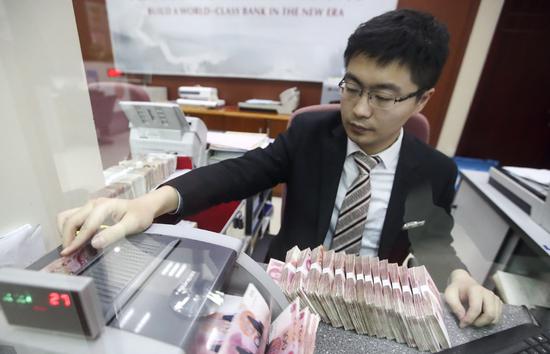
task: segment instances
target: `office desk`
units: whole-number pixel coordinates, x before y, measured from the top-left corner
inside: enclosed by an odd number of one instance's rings
[[[518,246],[523,242],[546,269],[550,269],[550,233],[532,220],[529,215],[524,212],[496,189],[489,184],[489,172],[470,171],[466,170],[461,172],[462,179],[455,200],[453,214],[455,221],[455,226],[453,230],[454,246],[459,256],[469,269],[476,280],[491,288],[492,284],[490,277],[498,270],[505,270]]]
[[[220,108],[215,108],[211,109],[193,106],[180,106],[183,112],[187,115],[201,118],[205,123],[209,130],[231,131],[254,132],[266,133],[269,137],[274,138],[286,129],[288,123],[289,115],[272,113],[257,111],[244,111],[235,106],[228,106]]]
[[[346,331],[341,328],[335,328],[321,322],[317,333],[315,353],[320,354],[355,353],[420,353],[419,351],[404,344],[400,344],[392,340],[374,338],[364,335],[360,335],[353,331]],[[462,329],[459,328],[454,315],[450,313],[448,306],[445,306],[445,323],[448,330],[452,346],[456,346],[517,325],[531,322],[528,314],[522,307],[505,305],[503,311],[503,316],[501,321],[497,325],[480,328],[470,327]]]

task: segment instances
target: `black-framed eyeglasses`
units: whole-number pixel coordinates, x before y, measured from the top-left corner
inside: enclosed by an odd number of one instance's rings
[[[363,87],[356,83],[346,81],[344,77],[338,84],[341,90],[342,98],[348,100],[353,101],[359,99],[365,93],[367,93],[368,101],[373,107],[385,110],[393,108],[395,104],[409,99],[416,96],[424,90],[420,89],[412,93],[399,97],[397,97],[388,93],[377,91],[368,91]]]

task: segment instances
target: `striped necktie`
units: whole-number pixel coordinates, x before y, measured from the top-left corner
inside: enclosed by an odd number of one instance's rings
[[[346,193],[338,217],[331,247],[336,251],[345,251],[349,254],[358,254],[361,247],[361,242],[366,222],[369,203],[371,198],[370,177],[370,170],[382,160],[377,156],[369,156],[359,151],[354,153],[354,160],[359,170],[359,174],[353,182]]]

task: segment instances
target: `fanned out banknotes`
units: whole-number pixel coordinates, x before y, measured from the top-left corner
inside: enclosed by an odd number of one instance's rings
[[[409,268],[374,257],[348,255],[342,252],[327,251],[322,245],[312,250],[295,247],[286,252],[285,262],[271,259],[267,268],[267,273],[281,288],[288,299],[308,308],[323,321],[335,327],[342,327],[346,330],[354,330],[358,333],[383,338],[391,339],[423,351],[437,352],[450,347],[449,336],[443,320],[443,304],[439,292],[425,266]]]
[[[193,354],[210,354],[214,353],[225,354],[261,354],[265,353],[274,354],[309,354],[314,352],[316,334],[320,318],[307,307],[301,308],[298,299],[293,302],[271,323],[271,312],[269,306],[254,285],[249,284],[243,297],[225,295],[224,303],[218,308],[217,312],[202,320],[198,330],[198,334],[188,351]],[[281,274],[279,269],[277,274]]]

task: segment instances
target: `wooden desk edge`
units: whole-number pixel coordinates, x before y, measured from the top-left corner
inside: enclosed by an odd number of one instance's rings
[[[216,116],[235,117],[249,119],[262,119],[275,120],[288,121],[291,115],[283,114],[270,113],[251,111],[246,111],[240,110],[235,106],[229,106],[218,108],[201,108],[193,106],[184,106],[180,105],[180,109],[186,114],[191,116],[194,114],[201,115]]]

